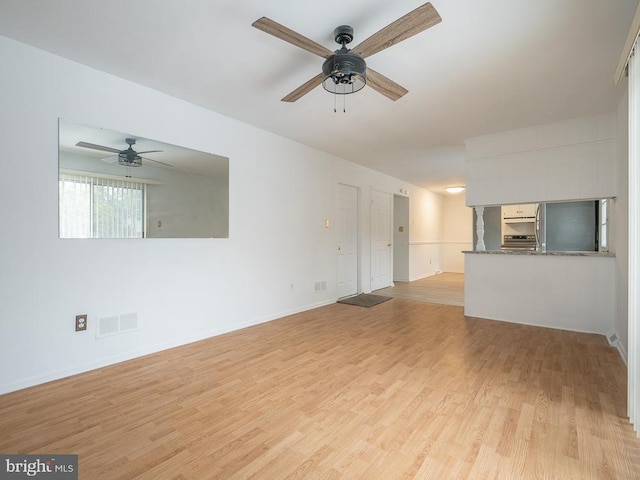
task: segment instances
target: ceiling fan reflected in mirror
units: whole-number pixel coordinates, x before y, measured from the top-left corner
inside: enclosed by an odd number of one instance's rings
[[[394,102],[406,94],[408,90],[367,66],[364,59],[423,31],[441,22],[441,17],[431,3],[426,3],[383,28],[352,49],[346,47],[352,42],[354,32],[351,26],[343,25],[334,29],[334,39],[342,47],[334,52],[294,31],[266,17],[256,20],[252,26],[325,59],[320,73],[284,97],[283,102],[295,102],[320,84],[331,93],[342,95],[354,93],[368,85]]]
[[[108,152],[117,154],[103,159],[111,163],[116,161],[121,165],[129,167],[138,167],[142,165],[143,158],[148,161],[169,167],[173,167],[170,164],[140,156],[144,154],[163,152],[160,150],[151,150],[140,152],[136,152],[133,148],[136,142],[136,138],[126,138],[125,140],[129,147],[123,150],[81,141],[76,143],[76,146],[95,150]]]

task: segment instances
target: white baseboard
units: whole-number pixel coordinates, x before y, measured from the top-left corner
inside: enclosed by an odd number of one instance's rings
[[[413,277],[411,277],[409,281],[415,281],[433,276],[438,274],[440,272],[436,271],[433,271],[426,274]]]
[[[618,341],[616,346],[619,353],[626,367],[627,366],[628,368],[628,356],[624,346]]]
[[[610,346],[617,349],[626,367],[628,367],[628,363],[627,353],[624,346],[620,342],[619,335],[614,330],[607,332],[606,337],[608,342]]]
[[[464,315],[467,317],[509,323],[520,325],[525,325],[535,327],[547,328],[581,333],[594,334],[605,336],[606,340],[606,334],[601,331],[596,331],[565,327],[567,326],[560,326],[552,324],[539,323],[535,323],[518,320],[502,318],[497,317],[484,314],[482,312],[474,313],[469,311],[465,304],[464,311]]]

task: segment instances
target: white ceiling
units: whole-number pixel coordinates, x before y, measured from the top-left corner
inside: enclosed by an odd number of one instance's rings
[[[0,34],[169,94],[438,192],[446,185],[463,183],[464,139],[477,136],[615,110],[620,93],[613,83],[613,76],[638,0],[432,0],[442,19],[442,23],[367,59],[367,65],[410,90],[407,95],[394,103],[370,88],[346,97],[346,113],[334,113],[334,97],[319,87],[295,103],[283,103],[280,99],[319,72],[323,59],[251,27],[252,22],[264,15],[333,50],[333,28],[346,23],[355,29],[354,45],[420,5],[424,0],[325,0],[317,3],[274,0],[0,0]]]

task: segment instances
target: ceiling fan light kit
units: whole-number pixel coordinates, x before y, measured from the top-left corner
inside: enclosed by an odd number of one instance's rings
[[[425,30],[441,22],[441,17],[431,3],[426,3],[388,25],[352,49],[346,47],[353,39],[354,28],[345,24],[334,29],[334,40],[343,46],[334,52],[298,33],[266,17],[261,18],[253,22],[252,26],[302,49],[325,58],[321,72],[281,99],[285,102],[295,102],[319,85],[331,93],[341,95],[354,93],[362,89],[368,83],[373,89],[395,102],[409,91],[381,74],[367,67],[364,59]]]
[[[132,167],[140,167],[142,164],[142,157],[134,154],[133,155],[125,154],[119,154],[118,159],[118,164],[125,166]]]

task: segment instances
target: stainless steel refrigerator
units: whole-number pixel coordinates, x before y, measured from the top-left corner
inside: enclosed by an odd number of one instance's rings
[[[598,223],[599,201],[587,201],[552,203],[547,203],[542,214],[544,219],[542,223],[545,233],[546,251],[551,252],[565,251],[582,252],[589,252],[598,251]]]

